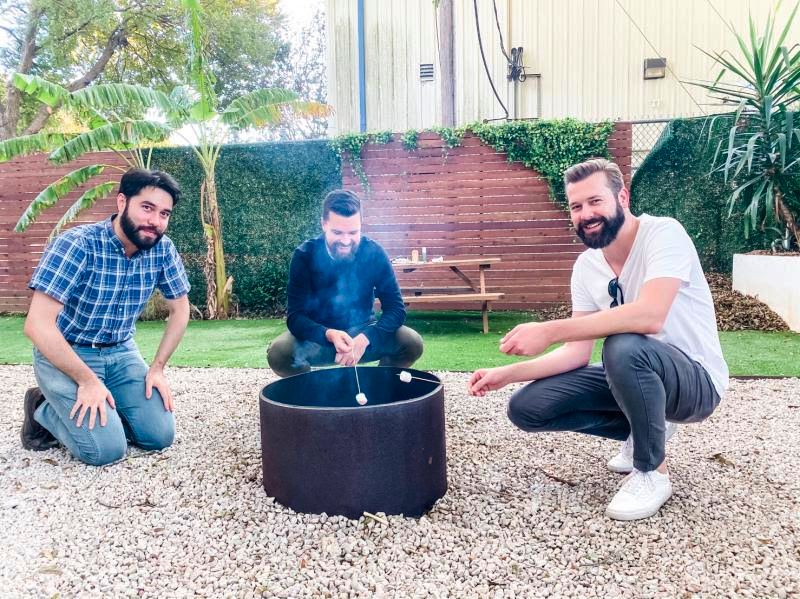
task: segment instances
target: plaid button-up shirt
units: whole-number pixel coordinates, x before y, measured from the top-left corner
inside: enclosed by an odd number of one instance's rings
[[[28,287],[42,292],[65,305],[57,320],[57,326],[68,342],[85,344],[125,342],[135,334],[135,323],[156,286],[167,299],[175,299],[187,294],[190,287],[182,261],[171,240],[165,236],[152,248],[137,252],[129,258],[125,254],[123,244],[112,229],[112,217],[100,222],[73,228],[59,236],[47,247],[34,272]]]

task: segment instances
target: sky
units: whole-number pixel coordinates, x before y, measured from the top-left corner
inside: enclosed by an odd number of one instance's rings
[[[287,17],[289,27],[293,31],[300,31],[307,24],[318,8],[324,8],[324,0],[279,0],[278,4],[280,9]]]

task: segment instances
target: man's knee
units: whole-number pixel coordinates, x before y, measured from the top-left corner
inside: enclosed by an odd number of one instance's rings
[[[82,451],[74,457],[87,464],[94,466],[103,466],[120,460],[126,455],[127,449],[127,444],[124,433],[121,430],[116,433],[110,433],[98,435],[92,435],[93,443],[93,448]]]
[[[629,368],[631,363],[631,358],[639,353],[642,349],[646,347],[651,340],[645,335],[634,333],[622,333],[607,337],[604,342],[602,352],[603,365],[608,373],[609,369],[615,370],[619,368]]]
[[[514,425],[523,430],[530,432],[542,429],[551,417],[542,411],[542,405],[550,403],[538,401],[547,392],[546,379],[545,380],[532,382],[515,392],[509,400],[507,408],[507,416]]]
[[[295,363],[297,344],[295,339],[290,333],[286,332],[279,336],[269,344],[267,351],[267,359],[269,367],[280,377],[284,377],[292,375],[300,371]]]
[[[161,450],[171,446],[174,441],[175,433],[175,422],[173,414],[164,410],[163,413],[149,419],[145,429],[133,431],[133,435],[135,438],[135,444],[145,450]],[[154,391],[153,396],[149,401],[157,401],[160,409],[163,404],[161,399]]]
[[[397,333],[398,343],[401,355],[409,361],[408,366],[410,366],[422,356],[424,349],[424,343],[422,337],[418,332],[411,328],[406,326],[401,326]]]

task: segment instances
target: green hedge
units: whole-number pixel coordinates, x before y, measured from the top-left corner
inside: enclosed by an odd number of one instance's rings
[[[671,120],[654,148],[637,171],[631,185],[632,208],[636,214],[643,212],[655,215],[673,217],[681,222],[694,241],[705,269],[729,273],[732,268],[732,254],[766,248],[776,235],[769,231],[765,233],[751,233],[749,239],[745,237],[742,217],[734,213],[729,219],[727,199],[733,188],[718,173],[709,177],[716,141],[708,142],[708,118]],[[728,130],[731,121],[718,118],[714,134]]]
[[[284,309],[289,260],[295,247],[305,239],[318,233],[321,201],[327,192],[341,185],[339,160],[326,141],[293,142],[228,145],[222,150],[217,167],[217,183],[228,274],[234,277],[233,293],[240,311],[245,314],[278,312]],[[197,305],[205,305],[205,284],[202,268],[206,247],[201,228],[198,202],[202,171],[190,148],[160,148],[153,151],[153,167],[171,173],[182,186],[183,196],[175,211],[168,233],[183,256],[192,286],[190,300]]]

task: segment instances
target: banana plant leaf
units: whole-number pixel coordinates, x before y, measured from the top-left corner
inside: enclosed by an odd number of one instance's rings
[[[68,210],[57,223],[48,238],[48,242],[60,233],[64,226],[71,222],[83,211],[91,207],[97,201],[109,196],[114,190],[119,183],[112,181],[100,184],[87,190]]]
[[[95,164],[79,168],[67,174],[50,185],[38,194],[25,211],[18,221],[14,230],[20,232],[26,230],[41,214],[45,210],[53,206],[62,198],[85,183],[90,179],[102,173],[107,166],[103,164]]]

